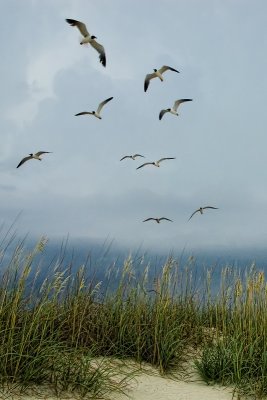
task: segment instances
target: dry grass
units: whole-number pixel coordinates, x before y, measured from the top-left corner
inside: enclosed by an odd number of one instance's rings
[[[41,239],[32,251],[25,251],[23,241],[17,245],[12,254],[7,257],[8,246],[2,244],[1,259],[3,273],[0,282],[0,386],[3,390],[8,385],[24,390],[41,385],[49,385],[57,396],[66,391],[90,398],[102,398],[114,390],[123,390],[127,381],[134,375],[113,362],[114,358],[123,360],[132,359],[140,363],[147,362],[157,367],[162,374],[183,369],[186,361],[197,354],[196,366],[204,381],[233,385],[241,393],[250,394],[259,398],[267,394],[267,316],[266,312],[267,290],[264,274],[253,267],[244,276],[228,267],[223,270],[221,278],[221,287],[216,296],[212,296],[212,278],[209,270],[201,278],[200,290],[194,276],[194,264],[189,260],[188,265],[182,268],[172,257],[168,259],[152,282],[149,267],[144,267],[141,275],[135,270],[131,257],[127,258],[122,269],[115,267],[108,271],[107,284],[103,294],[101,282],[93,283],[87,279],[83,265],[74,274],[64,263],[64,256],[52,263],[47,277],[40,282],[40,270],[46,263],[44,252],[47,239]],[[118,285],[114,285],[114,277],[118,277]]]

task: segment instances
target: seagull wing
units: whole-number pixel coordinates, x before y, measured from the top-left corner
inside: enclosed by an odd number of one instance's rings
[[[196,209],[198,210],[194,211],[188,220],[188,221],[198,212],[200,212],[200,209]]]
[[[167,157],[165,158],[161,158],[161,159],[157,161],[159,163],[165,160],[167,160],[176,159],[173,157]]]
[[[17,167],[18,168],[24,163],[29,160],[33,158],[32,156],[28,156],[24,158],[20,161],[20,162]]]
[[[148,218],[142,221],[145,222],[151,220],[157,220],[154,218],[150,218],[152,217]]]
[[[160,219],[159,217],[159,221],[164,220],[168,220],[166,221],[174,222],[172,220],[165,217],[161,217]]]
[[[203,209],[219,209],[216,207],[208,206],[204,206],[206,207],[203,207]]]
[[[85,24],[82,22],[76,20],[70,19],[66,19],[66,23],[67,22],[72,26],[76,26],[79,30],[81,34],[85,37],[90,35],[87,29]]]
[[[88,112],[84,111],[85,112],[81,112],[74,115],[76,116],[85,115],[92,115],[93,113],[92,112]]]
[[[176,100],[174,103],[174,104],[173,108],[176,112],[178,108],[181,103],[185,102],[192,101],[192,99],[178,99],[180,100]]]
[[[143,155],[139,154],[135,154],[134,153],[133,158],[137,157],[141,157],[145,158]]]
[[[127,158],[131,158],[131,156],[125,156],[120,159],[120,161],[121,161]]]
[[[161,120],[165,113],[168,112],[166,109],[164,109],[160,111],[159,116],[159,120]]]
[[[153,163],[152,162],[148,162],[146,163],[145,163],[136,168],[137,169],[139,169],[147,165],[153,165]]]
[[[99,115],[104,105],[108,103],[109,101],[113,99],[113,97],[111,97],[107,99],[100,103],[97,110],[97,112]]]
[[[40,156],[40,155],[48,153],[52,153],[50,152],[44,151],[40,151],[36,153],[35,152],[36,156]]]
[[[156,74],[154,73],[150,74],[147,74],[145,78],[144,85],[144,91],[146,92],[147,90],[151,79],[156,78]]]
[[[105,68],[106,66],[106,59],[105,50],[103,46],[95,40],[93,38],[90,43],[95,50],[99,53],[99,59],[101,63]]]
[[[165,66],[163,66],[158,70],[161,74],[168,70],[173,71],[179,73],[179,71],[169,66],[163,65]]]

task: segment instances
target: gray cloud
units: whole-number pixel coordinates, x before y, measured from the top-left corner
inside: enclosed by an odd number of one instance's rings
[[[202,249],[265,244],[266,239],[267,211],[266,169],[265,96],[267,86],[264,45],[267,40],[265,24],[266,4],[260,0],[255,6],[249,2],[208,2],[205,6],[196,0],[179,2],[167,1],[151,10],[150,1],[127,3],[121,0],[88,4],[84,0],[47,2],[25,1],[22,6],[16,0],[3,5],[5,17],[2,27],[5,39],[0,45],[2,57],[0,77],[4,95],[0,100],[2,140],[0,153],[1,199],[1,214],[7,224],[22,209],[17,230],[37,235],[46,234],[52,237],[63,237],[68,233],[74,237],[105,238],[109,236],[121,245],[168,249],[178,248]],[[105,46],[107,53],[107,69],[101,67],[95,50],[79,46],[79,32],[65,23],[64,18],[82,19]],[[123,155],[141,152],[149,162],[165,156],[177,157],[158,168],[149,167],[136,171],[139,160],[118,161]],[[166,73],[164,83],[153,79],[147,93],[142,92],[145,74],[164,64],[168,64],[178,69],[180,74]],[[166,115],[162,121],[157,120],[160,109],[171,106],[174,100],[183,97],[193,98],[193,103],[181,105],[179,117]],[[73,117],[78,111],[95,109],[100,101],[111,96],[115,98],[104,108],[102,121],[90,117]],[[17,170],[16,165],[23,156],[39,150],[53,151],[41,161],[31,160]],[[220,209],[195,216],[188,224],[187,219],[195,209],[203,205],[214,205]],[[162,215],[171,218],[175,223],[142,223],[143,218]]]

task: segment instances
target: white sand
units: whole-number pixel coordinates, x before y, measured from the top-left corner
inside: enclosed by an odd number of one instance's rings
[[[158,372],[150,367],[146,367],[145,369],[147,373],[141,372],[128,384],[128,388],[125,395],[119,394],[111,394],[110,400],[194,400],[233,400],[233,391],[229,388],[217,386],[210,386],[200,381],[198,377],[194,374],[191,375],[190,381],[176,380],[160,376]],[[17,396],[13,394],[8,398],[14,400],[32,400],[36,399],[57,400],[57,397],[51,396],[51,392],[43,387],[40,394],[30,395],[25,396],[21,395]],[[78,398],[69,394],[61,397],[65,399],[76,399]],[[40,387],[38,387],[38,391],[40,391]]]
[[[131,388],[127,393],[130,399],[135,400],[229,400],[233,399],[233,394],[231,389],[217,386],[209,386],[202,382],[188,382],[173,380],[168,378],[164,378],[160,376],[142,374],[134,380],[137,382],[130,384]],[[117,396],[111,399],[118,400],[126,400],[127,396]]]

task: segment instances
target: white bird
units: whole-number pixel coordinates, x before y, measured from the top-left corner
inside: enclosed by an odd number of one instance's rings
[[[158,218],[154,218],[150,217],[152,218],[148,218],[142,221],[145,222],[150,220],[154,220],[159,224],[161,220],[166,220],[172,222],[173,222],[172,220],[165,217]]]
[[[121,158],[120,161],[125,160],[123,159],[129,158],[133,160],[135,160],[136,157],[143,157],[144,159],[144,156],[139,154],[136,154],[132,155],[127,156],[129,155],[127,155]]]
[[[36,153],[35,154],[31,153],[26,157],[21,160],[17,167],[18,168],[24,163],[29,160],[32,159],[41,160],[39,161],[43,160],[39,157],[43,154],[52,153],[50,152],[44,151],[40,151]]]
[[[192,99],[180,99],[175,101],[173,107],[171,108],[161,110],[159,114],[159,120],[161,120],[165,113],[170,112],[170,113],[175,115],[178,116],[177,110],[180,104],[184,103],[185,102],[192,101]]]
[[[81,41],[80,44],[82,45],[88,43],[99,53],[99,57],[100,61],[105,68],[106,66],[106,59],[105,50],[103,46],[95,40],[97,37],[93,35],[90,35],[84,23],[76,20],[70,19],[66,19],[66,23],[67,22],[72,26],[76,26],[84,37]]]
[[[176,159],[173,157],[170,157],[166,158],[162,158],[156,161],[152,162],[148,162],[143,164],[136,168],[137,169],[139,169],[147,165],[153,165],[157,167],[160,167],[160,163],[165,160],[167,160]]]
[[[162,81],[163,81],[163,77],[162,74],[166,71],[168,70],[173,71],[179,73],[179,71],[171,67],[165,65],[158,69],[154,69],[154,73],[150,74],[147,74],[145,78],[144,85],[144,91],[146,92],[150,83],[150,80],[155,78],[157,77]]]
[[[218,209],[218,208],[210,206],[204,206],[206,207],[201,207],[192,213],[192,214],[188,220],[188,221],[198,212],[200,212],[200,214],[203,214],[203,210],[206,209]]]
[[[111,97],[107,99],[100,103],[97,109],[97,111],[88,112],[86,111],[75,114],[75,116],[86,115],[94,115],[96,118],[101,119],[103,118],[100,115],[100,113],[104,105],[108,103],[109,101],[113,99],[113,97]]]

